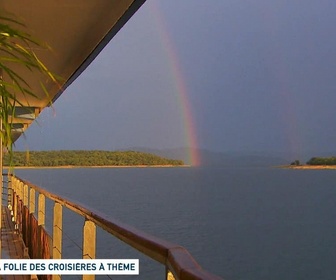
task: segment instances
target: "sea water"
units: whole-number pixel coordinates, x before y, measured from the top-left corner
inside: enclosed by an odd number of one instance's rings
[[[226,279],[238,280],[243,279],[296,279],[314,280],[335,279],[336,271],[335,261],[336,257],[336,170],[298,170],[267,168],[237,168],[233,169],[197,167],[198,168],[102,168],[46,169],[16,170],[18,176],[46,189],[86,205],[130,225],[156,236],[181,245],[187,249],[203,268]],[[97,258],[140,258],[140,276],[122,276],[123,279],[164,279],[164,267],[126,246],[102,230],[97,231]],[[64,209],[63,253],[65,258],[81,258],[81,234],[83,219]],[[47,220],[47,225],[50,229],[51,221]],[[113,279],[121,278],[116,276],[109,277]]]

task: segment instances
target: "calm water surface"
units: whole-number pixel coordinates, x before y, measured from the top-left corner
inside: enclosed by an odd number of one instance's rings
[[[188,249],[195,258],[205,269],[226,279],[238,280],[247,279],[299,279],[312,280],[335,279],[336,271],[336,171],[332,170],[240,169],[206,168],[139,168],[121,169],[78,169],[18,170],[16,175],[51,191],[80,202],[122,221],[157,236],[181,245]],[[122,277],[122,279],[163,279],[164,273],[162,266],[142,256],[100,230],[98,231],[97,258],[140,258],[140,275],[135,277]],[[67,257],[76,258],[82,256],[80,251],[82,220],[65,210],[65,232],[64,253]]]

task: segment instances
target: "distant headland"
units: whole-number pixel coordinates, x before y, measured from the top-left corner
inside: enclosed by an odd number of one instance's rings
[[[15,151],[12,158],[10,160],[9,155],[5,155],[4,160],[4,166],[11,166],[21,168],[65,168],[88,167],[149,167],[179,167],[186,166],[182,160],[178,160],[161,157],[154,154],[135,151],[111,151],[89,150],[61,150],[59,151],[27,151],[23,152],[19,151]]]

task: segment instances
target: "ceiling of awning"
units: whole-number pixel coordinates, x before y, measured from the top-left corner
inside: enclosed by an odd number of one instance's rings
[[[141,6],[146,0],[0,0],[0,14],[14,16],[19,21],[25,24],[26,31],[41,42],[46,43],[51,49],[38,49],[34,50],[37,55],[50,70],[62,78],[61,88],[50,81],[46,81],[39,73],[31,72],[18,68],[14,70],[22,75],[38,98],[19,96],[20,101],[26,108],[17,109],[12,132],[15,141],[45,107],[49,105],[50,98],[53,103],[62,93],[81,73],[94,59],[105,46]],[[45,84],[50,95],[48,99],[40,85],[41,78]]]

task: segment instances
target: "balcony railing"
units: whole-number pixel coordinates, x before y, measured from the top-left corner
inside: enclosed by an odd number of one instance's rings
[[[36,259],[47,259],[51,258],[58,259],[62,259],[62,239],[63,225],[62,220],[63,206],[84,217],[84,221],[82,239],[82,259],[95,259],[96,255],[96,228],[97,226],[154,260],[162,264],[165,268],[166,273],[165,278],[169,280],[178,279],[223,279],[202,269],[199,265],[185,248],[150,235],[98,212],[47,191],[15,176],[11,176],[9,190],[9,207],[12,209],[13,219],[18,231],[21,233],[31,258]],[[52,235],[51,237],[45,228],[46,212],[46,199],[51,200],[53,204],[52,225]],[[61,275],[41,275],[40,279],[60,279]],[[94,279],[94,275],[83,275],[83,279],[88,280]]]

